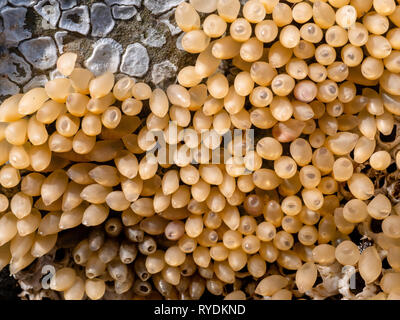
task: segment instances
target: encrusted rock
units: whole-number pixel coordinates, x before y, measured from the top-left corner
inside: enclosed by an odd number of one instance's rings
[[[158,84],[162,82],[167,79],[174,77],[177,70],[177,66],[172,63],[168,60],[166,60],[162,62],[154,65],[152,69],[152,81],[154,84]]]
[[[148,70],[149,66],[149,62],[150,60],[147,51],[145,47],[139,43],[129,44],[122,58],[122,61],[120,71],[129,75],[139,77],[144,76]]]
[[[185,0],[144,0],[144,4],[148,10],[149,10],[154,14],[159,14],[167,11],[183,2]]]
[[[6,78],[4,77],[0,77],[0,96],[13,95],[19,92],[19,88],[17,85]]]
[[[141,5],[141,0],[105,0],[105,3],[110,6],[115,5],[134,5],[140,7]]]
[[[166,43],[166,39],[162,32],[156,29],[152,28],[145,30],[145,37],[142,33],[141,36],[141,42],[147,46],[160,48],[161,47]]]
[[[110,33],[114,27],[115,23],[112,17],[110,8],[106,5],[102,3],[94,3],[91,7],[91,12],[90,10],[91,17],[92,33],[91,31],[92,36],[97,37],[103,37]]]
[[[24,56],[26,60],[32,64],[35,68],[43,70],[49,69],[55,65],[57,58],[57,48],[53,39],[47,36],[45,37],[41,37],[25,41],[19,45],[19,50]]]
[[[40,0],[38,4],[34,6],[34,9],[47,21],[53,26],[56,26],[61,14],[58,2],[57,0]]]
[[[26,82],[31,78],[32,74],[30,65],[21,57],[15,54],[16,53],[11,53],[7,59],[0,59],[0,74],[8,76],[9,79],[19,84],[22,84]]]
[[[84,35],[88,34],[90,26],[89,12],[87,6],[83,5],[67,10],[63,12],[60,20],[59,27],[67,30],[80,33]]]
[[[107,71],[115,73],[118,69],[120,61],[120,56],[123,50],[121,45],[116,41],[110,38],[105,38],[97,41],[93,46],[93,51],[91,56],[85,61],[85,65],[94,75],[99,75]]]
[[[75,0],[58,0],[60,4],[61,9],[64,10],[71,9],[73,7],[77,5],[77,1]]]
[[[56,32],[54,36],[58,49],[58,50],[61,55],[64,51],[64,38],[67,36],[68,32],[66,31],[58,31],[60,32]]]
[[[175,9],[173,9],[168,12],[160,16],[160,22],[166,25],[170,31],[171,33],[171,35],[176,35],[183,31],[177,26],[174,20],[174,15]]]
[[[136,13],[137,15],[137,9],[133,6],[124,6],[114,5],[116,6],[112,6],[112,14],[115,19],[123,20],[127,20],[132,18]]]
[[[41,75],[33,77],[23,88],[23,91],[24,93],[28,91],[33,88],[40,87],[44,87],[45,83],[48,82],[48,79],[46,75]]]
[[[32,36],[31,32],[25,29],[24,30],[25,20],[27,9],[25,8],[20,8],[4,7],[0,13],[3,20],[5,41],[7,46],[13,47],[18,45],[21,41],[29,38]]]
[[[9,3],[15,6],[21,6],[30,7],[34,5],[39,1],[37,0],[8,0]]]

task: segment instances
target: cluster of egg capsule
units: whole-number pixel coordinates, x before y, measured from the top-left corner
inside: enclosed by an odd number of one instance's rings
[[[375,298],[399,298],[400,292],[400,206],[393,206],[386,194],[376,193],[373,181],[356,167],[367,162],[375,171],[385,171],[395,161],[400,168],[400,152],[393,154],[376,146],[376,135],[391,135],[400,111],[398,71],[399,28],[390,28],[390,23],[400,26],[400,7],[391,0],[359,0],[301,1],[251,0],[241,6],[238,0],[193,0],[179,4],[175,14],[176,23],[184,32],[182,47],[190,53],[199,53],[195,65],[184,67],[177,76],[178,83],[170,86],[164,91],[126,77],[116,81],[110,72],[94,78],[89,70],[75,67],[76,54],[62,54],[57,63],[58,70],[66,77],[49,81],[45,86],[6,99],[0,107],[0,183],[3,188],[18,189],[13,195],[0,198],[0,269],[9,264],[13,275],[56,247],[57,233],[83,225],[93,230],[71,252],[75,265],[84,267],[84,271],[74,267],[60,268],[51,280],[50,289],[62,292],[65,299],[97,299],[110,297],[110,292],[118,297],[141,298],[199,299],[206,290],[215,295],[227,295],[226,284],[233,284],[234,291],[226,298],[267,297],[274,299],[290,299],[312,291],[318,276],[318,267],[336,264],[355,266],[367,285],[380,280],[381,292]],[[228,145],[229,156],[219,164],[210,164],[211,151],[221,146],[222,136],[234,129],[256,129],[257,141],[255,149],[239,140]],[[377,244],[361,250],[348,237],[360,225],[368,225],[372,219],[382,221],[382,232],[372,236]],[[172,162],[166,163],[150,152],[158,142],[148,138],[152,131],[162,131],[169,149],[173,149]],[[228,59],[236,69],[228,76],[219,68],[222,60]],[[382,248],[392,269],[382,277]],[[201,142],[206,148],[194,153]],[[207,15],[201,24],[199,13]],[[379,83],[380,92],[371,88]]]

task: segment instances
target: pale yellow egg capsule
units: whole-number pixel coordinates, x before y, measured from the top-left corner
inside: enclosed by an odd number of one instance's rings
[[[227,22],[231,22],[235,20],[239,13],[241,5],[240,4],[239,0],[217,0],[217,11],[220,17],[224,19]]]
[[[262,3],[256,0],[252,0],[247,2],[246,2],[242,9],[243,11],[243,15],[249,22],[253,23],[257,23],[263,20],[266,14],[266,10]]]
[[[294,20],[299,23],[304,23],[311,19],[313,14],[312,10],[312,6],[309,3],[305,2],[300,2],[296,4],[295,5],[292,10],[292,15]]]
[[[189,2],[196,10],[197,11],[203,13],[211,13],[217,9],[217,0],[204,1],[202,0],[190,0]]]
[[[194,30],[187,32],[182,39],[182,47],[183,47],[185,51],[192,53],[199,53],[205,50],[208,46],[210,42],[210,38],[204,31],[200,30]]]
[[[129,77],[123,77],[115,83],[113,90],[113,94],[115,98],[121,101],[122,101],[131,97],[132,95],[132,89],[135,84],[135,80]]]
[[[200,25],[200,18],[194,7],[190,4],[186,2],[183,2],[176,8],[175,13],[175,20],[179,28],[183,30],[185,32],[190,32],[188,31],[199,29]]]
[[[342,264],[343,265],[355,265],[358,261],[360,257],[360,253],[358,248],[356,244],[355,245],[352,241],[346,240],[345,240],[338,245],[335,250],[335,256],[338,262]]]
[[[394,0],[374,0],[373,2],[373,6],[376,11],[377,12],[382,15],[386,16],[392,14],[396,9],[396,4]]]
[[[303,264],[301,268],[296,272],[296,285],[300,292],[305,292],[309,290],[313,287],[318,275],[317,268],[315,264],[311,262],[306,262],[308,263]]]
[[[75,63],[77,58],[77,54],[72,52],[68,52],[63,54],[58,58],[57,63],[57,69],[61,74],[65,76],[69,76],[73,71],[75,67]]]
[[[296,26],[290,25],[283,27],[280,33],[280,37],[279,39],[283,46],[287,48],[292,48],[296,47],[299,43],[300,39],[300,32],[299,30]]]
[[[186,66],[180,70],[177,76],[178,83],[184,87],[193,87],[199,84],[202,80],[201,75],[198,74],[193,66]],[[215,56],[214,53],[213,51],[213,55]]]
[[[246,19],[242,18],[239,18],[232,22],[232,23],[230,27],[230,34],[234,40],[240,42],[244,42],[248,40],[251,36],[252,32],[252,28],[250,24]]]
[[[278,27],[281,27],[287,25],[291,23],[293,19],[292,15],[292,11],[289,5],[279,2],[273,7],[272,13],[272,17],[273,21],[277,24]]]
[[[89,94],[89,85],[90,81],[94,78],[94,75],[87,69],[79,68],[75,68],[69,76],[70,81],[71,79],[71,84],[75,91],[76,91],[82,94]]]
[[[382,269],[382,263],[377,251],[375,247],[371,246],[363,250],[360,257],[358,265],[359,267],[359,271],[361,276],[367,284],[371,283],[377,279],[381,273]]]
[[[356,9],[352,6],[351,5],[347,5],[340,8],[336,11],[336,23],[340,26],[344,28],[348,28],[350,27],[356,22],[357,18],[357,13]]]
[[[367,210],[370,216],[372,216],[374,219],[381,220],[385,218],[390,214],[392,210],[392,206],[390,201],[386,196],[382,194],[378,194],[368,203]]]
[[[18,113],[22,115],[28,115],[33,113],[40,109],[43,105],[49,98],[49,97],[45,89],[46,88],[33,88],[23,95],[20,99],[18,103]],[[11,102],[10,100],[10,104],[11,106]],[[4,106],[6,106],[5,103]]]
[[[278,34],[278,27],[274,21],[272,20],[265,20],[260,22],[255,26],[254,33],[258,40],[264,43],[268,43],[271,42],[276,39],[276,38]]]
[[[101,98],[107,95],[112,89],[114,85],[114,75],[110,72],[106,72],[100,76],[93,79],[89,82],[89,91],[92,98]]]
[[[223,35],[225,32],[227,28],[227,24],[225,20],[224,20],[219,16],[215,14],[211,14],[206,17],[203,23],[203,30],[206,34],[208,36],[211,38],[217,38]]]
[[[359,173],[354,173],[348,182],[348,185],[351,192],[355,197],[361,200],[366,200],[370,198],[374,193],[374,186],[372,182],[365,174]]]
[[[69,79],[65,78],[57,78],[46,83],[45,85],[45,89],[48,96],[53,100],[60,103],[65,103],[68,96],[72,91],[71,81]]]

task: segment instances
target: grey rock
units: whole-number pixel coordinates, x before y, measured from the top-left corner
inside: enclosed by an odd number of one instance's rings
[[[47,37],[41,37],[25,41],[19,45],[19,49],[27,61],[31,63],[35,68],[43,70],[49,69],[55,65],[57,58],[57,48],[53,38]]]
[[[175,74],[177,70],[177,66],[172,63],[168,60],[166,60],[162,62],[154,65],[152,69],[152,75],[151,73],[152,78],[152,82],[157,85],[167,79],[169,79],[175,77]]]
[[[115,5],[134,5],[138,7],[142,6],[141,5],[141,0],[105,0],[105,3],[110,6]]]
[[[63,29],[71,31],[80,33],[84,35],[88,34],[90,26],[90,23],[88,7],[83,5],[65,11],[63,12],[59,23],[59,27]]]
[[[97,76],[107,71],[115,73],[118,69],[120,61],[120,57],[123,50],[121,45],[116,41],[110,38],[104,38],[97,41],[93,46],[93,51],[91,56],[85,61],[85,65],[91,72]]]
[[[91,35],[95,37],[103,37],[110,33],[114,27],[115,23],[112,17],[110,8],[106,5],[102,3],[94,3],[91,7],[91,20],[92,30]]]
[[[61,9],[64,10],[71,9],[73,7],[77,5],[77,1],[75,0],[58,0],[60,4]]]
[[[116,5],[112,6],[112,14],[115,19],[123,20],[127,20],[132,18],[136,13],[137,15],[137,9],[133,6],[121,6]]]
[[[21,6],[30,7],[36,4],[38,0],[8,0],[9,3],[15,6]]]
[[[169,29],[171,33],[171,35],[176,35],[183,31],[176,25],[174,18],[175,8],[160,16],[160,22],[166,25]]]
[[[122,58],[122,61],[120,71],[127,74],[131,76],[141,77],[145,75],[148,70],[150,61],[149,56],[145,47],[139,43],[129,44]]]
[[[144,0],[144,4],[148,10],[149,10],[154,14],[159,14],[167,11],[183,2],[185,0]]]
[[[0,0],[0,8],[4,7],[7,3],[7,0]]]
[[[56,32],[54,36],[58,49],[58,50],[61,55],[64,51],[64,38],[67,36],[68,32],[66,31],[58,31],[60,32]]]
[[[166,43],[166,39],[162,32],[156,29],[152,28],[145,30],[145,37],[142,33],[141,36],[141,42],[147,46],[152,47],[160,48],[161,47]]]
[[[30,65],[21,57],[14,53],[11,53],[8,59],[0,59],[0,74],[8,77],[9,79],[18,84],[22,84],[27,82],[31,78],[32,74]]]
[[[19,92],[19,88],[17,85],[6,78],[2,77],[0,77],[0,96],[13,95],[18,93]]]
[[[38,4],[34,6],[34,9],[47,21],[53,26],[56,26],[60,17],[61,14],[58,1],[56,0],[41,0]]]
[[[60,78],[64,78],[66,77],[57,70],[59,69],[55,69],[51,71],[50,70],[49,76],[51,81],[52,80]]]
[[[38,87],[44,87],[45,83],[48,82],[48,79],[46,75],[41,75],[33,77],[23,88],[23,91],[24,93],[30,90],[31,89]]]
[[[20,8],[4,7],[0,13],[3,20],[4,30],[5,44],[11,47],[17,46],[19,42],[23,40],[28,39],[32,36],[31,32],[25,29],[24,30],[25,20],[27,9],[25,8]]]

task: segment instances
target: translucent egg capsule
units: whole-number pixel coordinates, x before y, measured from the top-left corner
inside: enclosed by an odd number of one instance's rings
[[[175,20],[180,29],[181,29],[185,32],[190,32],[188,31],[199,29],[200,25],[200,18],[194,7],[190,4],[186,2],[182,2],[176,9],[175,14]]]
[[[374,193],[374,186],[372,182],[365,174],[359,173],[354,173],[348,182],[348,186],[352,194],[358,199],[362,200],[366,200],[370,198]]]
[[[75,91],[80,93],[83,94],[87,94],[90,92],[89,89],[89,85],[90,81],[94,78],[94,76],[90,70],[81,68],[75,68],[69,76],[70,81],[71,79],[71,84]]]
[[[373,7],[376,11],[378,13],[384,16],[386,16],[392,14],[396,9],[396,5],[394,0],[374,0],[373,3]]]
[[[367,206],[367,210],[370,216],[371,216],[375,219],[380,220],[384,219],[389,216],[392,210],[392,206],[389,199],[384,195],[382,194],[378,194],[369,202]]]
[[[305,23],[311,19],[313,14],[312,6],[309,3],[305,2],[298,2],[300,3],[296,3],[292,9],[292,15],[294,20],[298,23]]]
[[[1,229],[0,238],[0,246],[2,246],[12,239],[17,233],[17,219],[15,215],[11,212],[9,212],[5,214],[0,218],[0,231]]]
[[[371,283],[377,279],[381,273],[382,269],[382,263],[377,251],[375,247],[373,246],[365,249],[362,252],[358,263],[360,275],[364,280],[367,284]]]
[[[237,17],[239,13],[241,5],[240,4],[239,0],[217,0],[217,9],[218,15],[226,21],[226,22],[230,22],[234,21]]]
[[[291,23],[293,19],[292,14],[292,10],[287,4],[279,2],[273,6],[272,15],[273,22],[274,21],[277,25],[278,27],[282,27]]]
[[[232,23],[230,27],[230,34],[234,40],[240,42],[244,42],[250,39],[252,32],[252,28],[250,24],[246,19],[242,18],[239,18],[232,22]]]
[[[106,72],[100,76],[95,78],[90,81],[89,86],[89,91],[92,98],[100,98],[106,96],[112,89],[114,85],[114,76],[111,72]]]
[[[65,78],[58,78],[53,80],[46,82],[45,86],[46,94],[53,100],[60,103],[65,103],[67,99],[67,98],[72,91],[71,81],[69,79]]]
[[[257,37],[252,37],[246,41],[241,45],[240,52],[240,56],[244,61],[249,62],[253,62],[258,60],[262,57],[263,53],[263,43],[256,38]]]
[[[383,220],[382,225],[382,229],[384,234],[390,238],[392,238],[396,239],[400,238],[400,217],[396,215],[390,215]]]
[[[54,274],[50,282],[50,289],[57,291],[65,291],[71,288],[74,283],[76,279],[76,273],[74,269],[70,268],[61,268]]]
[[[3,122],[9,122],[18,120],[24,117],[24,115],[18,112],[18,106],[21,99],[24,95],[22,94],[15,94],[8,98],[3,101],[0,106],[0,121]]]
[[[296,275],[296,285],[300,292],[305,292],[311,289],[314,285],[318,275],[317,268],[314,263],[310,262],[306,262],[308,263],[303,264],[301,268],[297,270]]]
[[[220,59],[231,59],[237,55],[238,55],[240,51],[241,43],[236,41],[230,36],[226,36],[215,41],[213,46],[212,49],[212,54],[215,58]]]
[[[366,44],[365,45],[368,51],[371,56],[378,59],[382,59],[388,57],[390,54],[392,50],[391,46],[389,42],[385,37],[378,35],[370,35]]]
[[[330,27],[335,23],[336,17],[335,12],[331,6],[328,3],[320,1],[316,1],[313,5],[313,18],[316,24],[318,25],[322,28],[326,29]]]
[[[345,155],[351,152],[354,148],[357,142],[358,138],[359,138],[357,134],[355,134],[347,132],[339,132],[331,136],[326,139],[326,145],[327,147],[333,154],[338,155]]]
[[[282,67],[288,63],[292,56],[293,52],[293,50],[285,47],[278,41],[271,46],[269,51],[268,54],[268,61],[271,67],[275,68],[279,68]]]
[[[4,134],[7,141],[9,143],[13,145],[24,145],[27,140],[28,121],[25,119],[21,119],[14,122],[9,123],[5,130]]]
[[[207,36],[204,31],[200,30],[194,30],[187,32],[182,39],[182,46],[184,50],[190,53],[199,53],[205,50],[208,46],[210,42],[210,37]]]
[[[44,88],[33,88],[23,95],[20,99],[18,103],[18,113],[22,115],[28,115],[33,113],[40,109],[43,105],[49,98],[48,94]],[[13,100],[9,100],[10,106],[12,101]],[[2,105],[6,106],[5,104]]]
[[[299,36],[304,40],[311,43],[317,43],[321,41],[323,37],[323,32],[321,28],[317,25],[313,23],[307,23],[301,26],[299,33]]]

